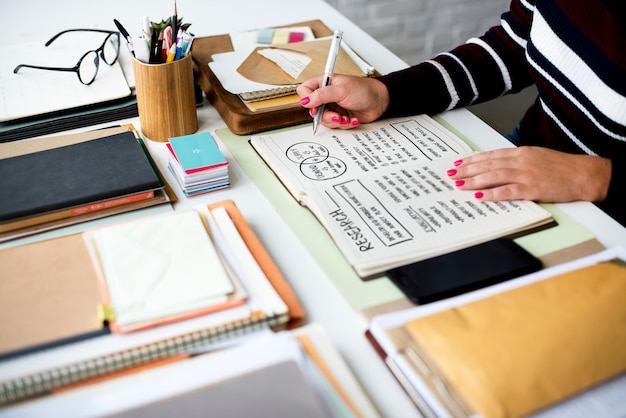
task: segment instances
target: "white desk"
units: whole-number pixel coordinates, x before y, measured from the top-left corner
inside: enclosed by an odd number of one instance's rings
[[[231,175],[232,185],[229,189],[187,199],[177,190],[180,200],[175,205],[175,209],[196,206],[222,199],[233,199],[276,261],[283,274],[290,280],[307,313],[309,321],[321,323],[384,417],[404,417],[419,416],[418,412],[364,336],[366,323],[346,302],[274,209],[223,147],[227,157],[233,161]],[[405,67],[405,63],[335,10],[321,0],[230,0],[222,2],[177,0],[178,14],[192,24],[191,29],[197,36],[207,36],[320,18],[329,28],[343,28],[345,40],[380,72],[385,73]],[[0,5],[0,15],[4,16],[3,23],[4,42],[22,42],[45,39],[57,31],[70,28],[91,27],[114,29],[113,18],[119,19],[133,34],[139,32],[139,18],[145,14],[156,20],[167,17],[172,10],[173,2],[138,2],[115,0],[82,2],[74,0],[58,0],[54,2],[22,1],[4,2]],[[619,244],[626,245],[626,230],[589,203],[561,205],[563,210],[583,223],[607,246]],[[443,117],[479,146],[486,149],[508,144],[503,138],[466,110],[448,112]],[[198,110],[199,130],[212,132],[225,126],[215,109],[208,104]],[[167,169],[165,144],[148,141],[149,148],[169,182],[176,183]],[[127,121],[140,128],[138,117]]]

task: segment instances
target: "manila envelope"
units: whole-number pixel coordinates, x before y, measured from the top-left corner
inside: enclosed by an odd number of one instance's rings
[[[620,261],[601,263],[559,275],[516,289],[405,323],[406,329],[427,356],[422,358],[431,364],[469,405],[471,409],[485,418],[525,416],[576,394],[626,371],[626,305],[623,299],[626,289],[626,269]]]
[[[262,56],[257,51],[263,49],[267,49],[270,47],[259,47],[255,49],[237,69],[239,73],[250,80],[260,83],[275,85],[287,85],[298,84],[309,79],[323,74],[325,68],[330,46],[331,38],[283,45],[274,45],[270,48],[279,48],[307,54],[312,60],[301,73],[296,80],[281,69],[277,64]],[[365,77],[366,75],[350,56],[346,53],[344,49],[340,48],[335,67],[335,73]]]

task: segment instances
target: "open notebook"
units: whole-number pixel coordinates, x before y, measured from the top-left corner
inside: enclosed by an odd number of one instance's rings
[[[22,67],[17,74],[13,72],[16,66],[20,64],[54,67],[73,67],[85,52],[99,48],[107,34],[95,32],[69,32],[61,36],[48,46],[44,46],[46,39],[24,44],[13,44],[0,47],[0,53],[3,58],[0,62],[0,122],[4,122],[103,103],[132,96],[132,92],[119,62],[110,66],[101,61],[95,81],[88,86],[81,83],[75,73],[71,72],[42,70]]]
[[[309,125],[278,132],[271,132],[251,137],[250,144],[296,200],[311,211],[327,231],[359,276],[365,279],[380,277],[388,270],[467,247],[499,237],[531,232],[554,224],[551,213],[532,201],[490,202],[477,200],[471,191],[458,190],[446,174],[455,160],[471,154],[473,149],[460,137],[425,114],[378,121],[349,130],[333,130],[322,126],[314,136]]]

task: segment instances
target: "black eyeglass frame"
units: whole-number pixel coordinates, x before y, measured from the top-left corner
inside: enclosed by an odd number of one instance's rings
[[[59,37],[65,33],[82,31],[87,32],[92,32],[107,33],[108,35],[99,48],[85,52],[79,59],[77,63],[72,67],[59,67],[39,66],[27,64],[20,64],[16,66],[13,72],[16,73],[22,68],[31,68],[36,69],[58,71],[75,72],[80,82],[85,85],[89,85],[93,83],[98,73],[100,57],[107,65],[113,65],[117,60],[119,56],[120,42],[120,34],[118,31],[114,31],[101,29],[70,29],[59,32],[45,43],[46,48]],[[83,80],[79,70],[83,60],[91,53],[95,53],[95,59],[94,63],[96,69],[93,76],[90,80]],[[116,49],[115,57],[110,63],[105,59],[104,48],[112,36],[117,36]]]

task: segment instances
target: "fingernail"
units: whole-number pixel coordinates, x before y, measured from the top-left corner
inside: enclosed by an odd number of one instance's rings
[[[484,194],[481,192],[477,192],[474,194],[475,198],[480,199],[484,197]]]
[[[447,175],[450,176],[454,176],[457,172],[457,170],[453,169],[451,169],[447,171]]]
[[[463,160],[457,160],[453,163],[454,165],[455,166],[460,166],[462,164]]]
[[[464,180],[457,180],[456,182],[455,180],[455,185],[458,187],[462,186],[466,183],[465,182]]]
[[[351,123],[353,126],[357,126],[359,125],[359,121],[357,119],[353,119]]]
[[[341,123],[341,125],[346,125],[348,123],[347,118],[342,118]]]
[[[337,116],[333,116],[331,119],[332,121],[337,123],[339,122],[339,118]]]
[[[301,105],[308,105],[306,104],[310,103],[310,99],[309,97],[305,97],[301,99],[300,102]]]

